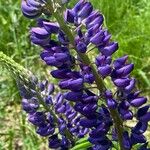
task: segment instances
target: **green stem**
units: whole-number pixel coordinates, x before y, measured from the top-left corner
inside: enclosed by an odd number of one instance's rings
[[[85,142],[84,142],[80,144],[78,144],[69,150],[85,150],[93,145],[88,141],[87,141]]]
[[[118,111],[113,109],[110,109],[110,113],[113,119],[115,128],[117,133],[118,140],[120,148],[120,150],[125,150],[123,143],[123,130],[124,132],[123,126],[123,122],[119,115]]]
[[[93,74],[95,78],[95,82],[100,92],[103,93],[106,89],[105,85],[102,78],[101,77],[98,73],[95,67],[91,62],[88,56],[82,53],[80,53],[77,51],[76,51],[79,56],[84,64],[85,64],[91,67],[92,71]],[[54,9],[51,4],[53,3],[49,3],[48,6],[50,7],[48,7],[51,13],[53,13],[53,14],[55,18],[59,24],[64,33],[66,34],[71,44],[75,47],[74,38],[74,37],[70,29],[66,24],[64,21],[63,16],[62,17],[58,11],[54,11]],[[125,150],[123,144],[123,124],[122,120],[119,115],[117,110],[111,109],[110,108],[110,112],[112,119],[113,117],[114,124],[117,132],[119,144],[120,146],[120,150]]]
[[[88,141],[88,137],[85,137],[80,139],[75,143],[76,145],[81,143],[86,142]]]

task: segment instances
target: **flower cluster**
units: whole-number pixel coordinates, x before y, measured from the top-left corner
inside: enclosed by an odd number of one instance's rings
[[[103,22],[104,18],[102,14],[97,11],[93,10],[91,3],[84,0],[80,0],[72,9],[66,9],[63,16],[66,27],[70,27],[69,29],[74,36],[73,42],[64,30],[60,22],[52,22],[47,19],[39,18],[37,20],[37,27],[33,27],[30,31],[32,43],[41,46],[43,50],[40,55],[42,59],[47,65],[55,67],[57,69],[51,71],[51,76],[59,80],[58,86],[65,92],[62,94],[58,93],[54,100],[49,96],[51,92],[47,95],[44,88],[48,85],[41,84],[40,86],[41,92],[45,94],[44,104],[49,107],[54,106],[54,111],[59,118],[57,121],[57,126],[62,137],[61,141],[55,133],[56,124],[50,113],[36,112],[39,106],[36,101],[35,97],[30,98],[31,102],[28,101],[29,98],[23,100],[23,107],[26,112],[30,113],[29,117],[29,121],[38,127],[37,129],[37,133],[43,136],[52,135],[49,140],[50,147],[55,148],[61,147],[65,149],[70,147],[72,143],[71,143],[64,132],[66,128],[75,137],[81,138],[88,134],[88,139],[92,144],[91,150],[107,150],[113,147],[113,141],[119,141],[121,149],[131,150],[133,146],[139,143],[142,144],[139,150],[146,150],[148,145],[145,137],[143,133],[147,130],[148,122],[150,119],[149,105],[141,106],[147,102],[146,97],[140,96],[140,91],[137,91],[135,87],[136,80],[130,76],[130,74],[134,68],[134,65],[128,62],[128,56],[125,56],[112,60],[112,56],[118,49],[118,43],[111,40],[111,36],[107,30],[103,26]],[[23,14],[29,18],[34,18],[48,11],[52,15],[54,14],[48,8],[52,8],[53,4],[48,4],[47,1],[23,0],[22,5]],[[105,91],[98,88],[97,79],[106,80],[110,77],[115,90],[104,87]],[[95,58],[94,62],[89,62],[83,58],[91,51],[95,50],[96,48],[99,54]],[[136,125],[130,129],[124,128],[124,122],[126,122],[133,119],[133,117],[137,119]],[[133,112],[132,107],[137,108],[137,112]],[[72,48],[76,51],[77,55],[72,52]],[[93,69],[97,68],[96,74]],[[52,87],[50,86],[51,90],[45,90],[47,91],[52,91]],[[96,83],[96,90],[93,90]]]
[[[67,148],[74,144],[74,141],[72,140],[67,139],[66,134],[68,134],[67,132],[71,133],[70,135],[74,136],[74,138],[80,138],[85,136],[89,131],[89,129],[82,126],[78,123],[81,119],[81,115],[75,111],[69,103],[69,102],[64,101],[64,96],[60,93],[58,93],[54,96],[51,95],[54,93],[54,85],[52,84],[48,84],[48,81],[44,81],[40,83],[36,82],[32,83],[33,87],[27,87],[18,81],[18,86],[19,87],[21,96],[23,97],[22,102],[22,109],[28,113],[28,119],[32,124],[36,126],[36,133],[43,137],[48,136],[49,136],[49,146],[50,148],[54,148],[69,149]],[[38,94],[37,92],[37,88],[39,89]],[[57,137],[60,137],[61,134],[61,139]],[[53,110],[55,114],[52,113]],[[59,132],[56,131],[58,130]]]

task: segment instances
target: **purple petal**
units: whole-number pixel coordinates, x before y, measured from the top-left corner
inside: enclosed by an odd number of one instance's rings
[[[85,119],[81,119],[80,121],[80,125],[86,128],[90,128],[96,125],[96,119],[92,119],[92,120],[84,118]]]
[[[145,122],[149,122],[150,120],[150,112],[147,112],[146,114],[139,118],[140,121]]]
[[[118,69],[122,67],[122,65],[123,67],[128,58],[128,56],[124,56],[120,58],[119,58],[114,61],[114,65],[115,69]]]
[[[72,101],[76,101],[74,102],[81,100],[83,93],[84,92],[67,92],[69,93],[65,93],[64,98],[65,96],[65,99]]]
[[[44,28],[48,31],[46,32],[53,33],[58,33],[59,29],[59,27],[58,23],[50,22],[43,21],[43,24]]]
[[[101,76],[104,77],[108,76],[111,72],[111,66],[109,65],[104,65],[106,66],[98,67],[98,71]]]
[[[109,45],[100,50],[102,54],[106,56],[111,56],[116,50],[117,52],[118,47],[118,43],[114,42]]]
[[[130,81],[128,78],[122,78],[120,79],[116,79],[114,80],[114,84],[118,87],[123,88],[129,85]]]
[[[135,107],[139,107],[147,102],[147,99],[144,97],[141,97],[134,99],[131,101],[130,102],[131,105]]]
[[[74,23],[74,18],[75,16],[74,11],[67,9],[64,16],[66,22],[73,23]]]
[[[83,42],[78,42],[77,44],[77,48],[78,52],[85,53],[87,49],[87,45]]]
[[[93,36],[90,40],[91,43],[97,45],[95,46],[99,46],[102,42],[104,38],[104,31],[102,30],[101,29],[98,33]]]
[[[139,121],[133,129],[132,127],[132,132],[138,134],[142,134],[147,130],[148,124],[148,123],[144,121],[144,122]]]
[[[49,37],[49,33],[43,28],[39,27],[33,27],[32,29],[31,27],[30,33],[35,35],[31,35],[34,36],[35,36],[40,39],[45,39]]]
[[[93,8],[93,7],[90,2],[86,2],[82,9],[78,12],[78,16],[82,18],[86,18],[88,16],[90,16],[88,15],[92,12]]]
[[[107,106],[112,109],[116,109],[117,105],[117,102],[113,99],[107,99],[106,102],[107,102]]]

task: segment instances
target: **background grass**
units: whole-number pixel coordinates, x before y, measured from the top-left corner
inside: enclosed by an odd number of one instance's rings
[[[137,78],[138,86],[145,94],[150,95],[149,91],[150,89],[150,24],[150,0],[91,0],[95,8],[99,9],[105,16],[105,23],[114,40],[119,42],[120,49],[115,55],[115,57],[121,56],[128,53],[130,59],[135,65],[135,69],[132,75]],[[32,126],[27,123],[25,114],[22,111],[20,105],[20,97],[17,90],[15,82],[7,72],[7,71],[0,67],[0,150],[40,150],[46,150],[46,140],[40,138],[36,135]],[[21,64],[33,72],[38,76],[42,78],[44,75],[44,66],[39,59],[39,55],[40,49],[32,45],[29,40],[29,36],[28,31],[31,26],[35,23],[23,17],[20,8],[20,0],[0,0],[0,51],[2,51],[6,54],[10,56],[17,62]],[[75,0],[72,0],[72,3],[75,3]]]

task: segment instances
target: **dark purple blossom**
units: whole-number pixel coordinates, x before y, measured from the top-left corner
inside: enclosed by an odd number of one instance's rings
[[[120,141],[120,140],[118,135],[121,129],[123,147],[128,150],[131,150],[135,144],[143,144],[139,150],[147,149],[147,142],[145,136],[143,135],[146,131],[150,118],[149,105],[143,106],[147,101],[147,98],[140,96],[140,92],[135,89],[136,80],[130,76],[130,75],[134,68],[134,65],[128,61],[128,56],[124,56],[113,60],[112,56],[119,48],[118,43],[111,40],[111,35],[103,26],[103,22],[104,18],[102,14],[94,10],[92,4],[85,0],[81,0],[71,9],[67,9],[64,13],[64,21],[75,35],[71,40],[66,32],[61,24],[44,19],[39,19],[36,27],[31,28],[30,33],[32,43],[41,46],[43,50],[40,55],[42,60],[49,66],[55,67],[50,73],[54,78],[58,79],[58,87],[65,92],[63,93],[58,93],[53,97],[54,86],[45,82],[40,83],[38,87],[42,96],[42,103],[53,112],[37,110],[41,107],[38,97],[38,93],[36,93],[36,88],[29,88],[26,86],[19,86],[21,93],[24,99],[22,100],[23,108],[29,115],[29,121],[37,127],[36,132],[42,136],[49,136],[49,147],[55,149],[59,148],[64,149],[70,148],[74,143],[67,137],[66,130],[74,137],[81,138],[88,134],[88,139],[92,144],[91,150],[107,150],[113,147],[113,140]],[[24,15],[30,18],[34,18],[39,16],[44,13],[47,14],[47,1],[22,0],[22,11]],[[110,79],[113,83],[114,89],[105,86],[103,91],[99,91],[98,86],[94,87],[97,82],[97,78],[104,80]],[[126,130],[122,127],[124,127],[123,121],[132,120],[136,116],[137,123],[132,129]],[[95,56],[94,66],[90,59],[85,61],[87,53],[97,49],[97,55]],[[75,49],[78,54],[76,57],[71,51],[71,49]],[[133,111],[132,107],[137,108],[137,112]],[[55,133],[55,129],[56,127],[59,133]],[[116,126],[119,121],[120,125],[116,127]],[[108,135],[112,133],[114,137]],[[62,1],[62,3],[66,3],[66,1]],[[56,114],[56,118],[52,115]],[[94,69],[96,65],[97,70]],[[114,111],[116,116],[113,115]]]

